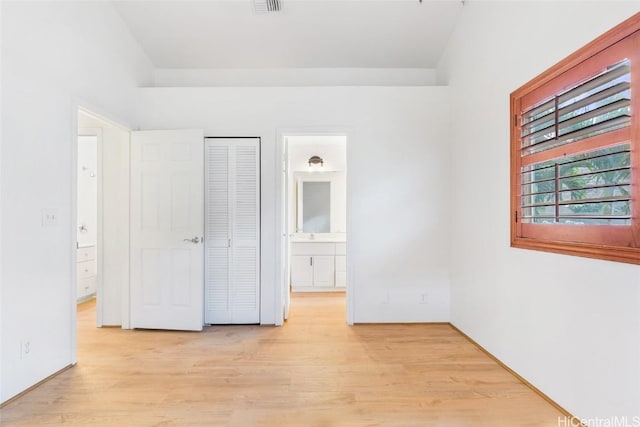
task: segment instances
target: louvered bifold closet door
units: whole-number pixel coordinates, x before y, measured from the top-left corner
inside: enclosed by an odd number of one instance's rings
[[[230,266],[230,241],[231,237],[230,220],[230,203],[229,168],[230,147],[226,144],[213,144],[210,139],[206,139],[205,148],[205,323],[209,324],[220,323],[230,323],[231,319]]]
[[[233,190],[234,197],[233,210],[232,239],[232,275],[235,283],[232,289],[232,311],[233,323],[259,323],[259,186],[258,143],[257,139],[242,139],[235,143],[233,147],[233,166],[234,171]]]
[[[205,324],[230,324],[259,323],[259,298],[260,292],[259,269],[259,140],[255,138],[237,138],[231,139],[207,138],[205,143],[206,161],[205,169],[206,179],[205,206],[206,204],[205,243],[206,251]]]

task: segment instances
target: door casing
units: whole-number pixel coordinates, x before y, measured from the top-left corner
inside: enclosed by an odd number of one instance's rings
[[[347,165],[350,165],[351,152],[355,139],[355,133],[350,127],[328,127],[326,128],[286,128],[278,129],[276,133],[276,166],[275,170],[276,210],[276,228],[275,251],[277,262],[275,272],[275,308],[275,325],[282,325],[288,314],[288,307],[286,293],[290,292],[287,276],[290,241],[287,226],[289,219],[286,205],[288,184],[288,137],[299,136],[346,136]],[[351,190],[352,174],[347,172],[347,213],[346,217],[347,229],[347,274],[346,295],[346,320],[349,325],[354,325],[355,277],[355,272],[353,266],[353,240],[351,214],[352,203]]]

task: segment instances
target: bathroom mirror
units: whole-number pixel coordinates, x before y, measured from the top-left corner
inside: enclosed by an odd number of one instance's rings
[[[298,214],[300,220],[300,211],[302,211],[302,232],[307,233],[330,233],[331,191],[331,182],[319,181],[302,181],[301,197],[302,201]]]

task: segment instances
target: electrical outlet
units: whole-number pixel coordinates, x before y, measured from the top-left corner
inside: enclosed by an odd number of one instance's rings
[[[419,304],[426,304],[427,302],[427,294],[425,293],[421,293],[420,296],[421,296]]]
[[[43,208],[41,212],[42,216],[42,226],[57,226],[58,224],[58,209],[52,208]]]

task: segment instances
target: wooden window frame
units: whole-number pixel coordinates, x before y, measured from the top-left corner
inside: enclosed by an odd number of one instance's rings
[[[640,12],[594,40],[516,90],[510,95],[511,181],[511,209],[510,214],[512,247],[572,255],[627,263],[640,264]],[[550,149],[546,152],[555,152],[560,156],[571,155],[587,151],[596,147],[604,147],[628,140],[631,146],[631,225],[589,225],[523,223],[517,219],[521,216],[521,167],[535,162],[535,153],[526,162],[522,162],[519,115],[522,111],[538,102],[551,97],[597,73],[604,66],[613,65],[619,58],[631,60],[631,123],[628,127]]]

